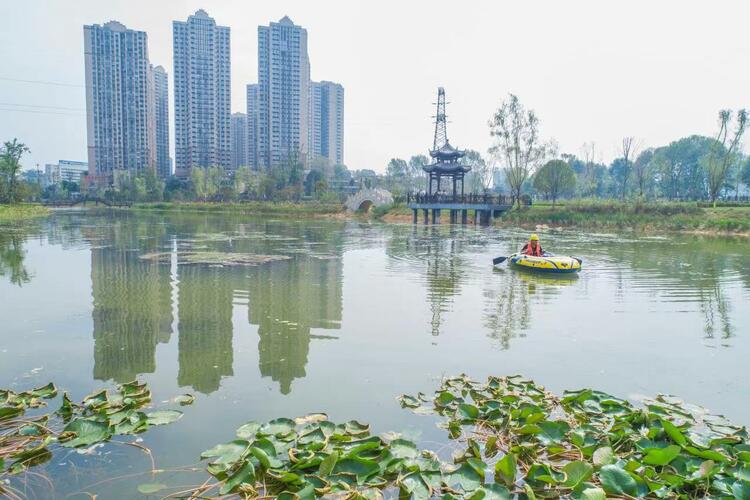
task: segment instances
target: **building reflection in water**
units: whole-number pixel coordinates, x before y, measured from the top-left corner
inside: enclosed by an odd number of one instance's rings
[[[170,341],[173,325],[177,328],[178,385],[208,394],[218,390],[223,377],[234,375],[233,316],[233,300],[237,295],[248,297],[248,323],[258,327],[259,372],[262,377],[270,377],[284,394],[291,393],[293,380],[305,377],[311,339],[336,339],[331,335],[313,333],[313,329],[336,330],[341,326],[343,267],[339,242],[319,242],[314,250],[295,253],[289,259],[252,266],[224,266],[186,263],[178,249],[180,245],[168,237],[164,226],[141,224],[130,221],[131,228],[114,223],[104,236],[100,231],[89,235],[92,243],[107,239],[109,246],[91,246],[94,341],[94,377],[100,380],[129,381],[141,374],[156,371],[155,351],[158,343]],[[231,248],[222,248],[227,242],[220,239],[209,250],[269,254],[282,253],[281,245],[289,245],[289,241],[280,237],[277,241],[234,241]],[[162,252],[164,257],[154,260],[140,258],[149,252]],[[304,235],[306,241],[321,240],[307,228]]]
[[[112,380],[123,383],[133,380],[138,374],[154,372],[156,368],[155,355],[156,345],[161,342],[169,342],[172,331],[172,309],[170,291],[169,267],[139,259],[139,251],[135,250],[140,239],[138,234],[115,225],[108,236],[112,245],[91,248],[91,271],[93,304],[94,378],[100,380]]]
[[[258,325],[258,335],[259,367],[261,375],[279,383],[280,391],[284,394],[290,393],[293,379],[305,377],[312,328],[331,330],[340,328],[342,313],[342,262],[340,258],[321,259],[310,257],[302,257],[251,269],[249,280],[249,323]]]
[[[233,375],[232,314],[232,300],[233,296],[231,274],[235,270],[226,268],[203,265],[179,265],[178,270],[178,294],[179,299],[178,328],[179,333],[178,352],[178,385],[189,386],[200,392],[207,394],[219,389],[221,377]]]

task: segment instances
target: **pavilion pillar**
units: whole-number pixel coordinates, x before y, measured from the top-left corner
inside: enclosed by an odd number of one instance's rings
[[[418,209],[413,209],[413,224],[417,224],[418,220]]]
[[[432,223],[435,224],[439,224],[440,222],[440,214],[441,210],[439,209],[432,209]]]
[[[426,226],[429,222],[429,213],[428,209],[423,209],[423,222]]]
[[[468,221],[468,211],[467,209],[463,209],[462,211],[461,209],[461,223],[462,225],[466,225]]]
[[[489,225],[490,221],[490,217],[491,211],[487,210],[481,210],[480,213],[480,225]]]

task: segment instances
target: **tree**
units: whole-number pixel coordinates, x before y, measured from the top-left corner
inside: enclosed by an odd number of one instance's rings
[[[592,196],[596,195],[598,190],[597,173],[596,155],[597,155],[595,142],[588,142],[583,144],[581,148],[583,159],[583,171],[578,174],[582,176],[579,182],[580,189],[583,196]]]
[[[158,175],[155,167],[151,167],[146,170],[144,178],[145,184],[146,197],[148,201],[161,201],[163,198],[165,183]]]
[[[647,189],[651,172],[650,168],[654,153],[654,149],[647,149],[638,155],[636,159],[633,163],[633,167],[632,169],[634,177],[638,190],[639,199],[643,197],[644,193]]]
[[[319,170],[313,169],[307,176],[304,184],[305,189],[305,193],[308,197],[316,193],[316,187],[319,182],[324,182],[325,177],[323,173]]]
[[[405,160],[398,158],[392,158],[389,162],[387,166],[386,172],[388,187],[392,192],[400,194],[404,192],[408,187],[407,185],[408,165]]]
[[[732,174],[731,176],[733,180],[734,184],[735,197],[735,201],[739,200],[740,185],[742,184],[742,170],[748,158],[740,151],[734,157],[731,168]]]
[[[340,182],[346,182],[350,181],[352,177],[351,173],[345,165],[341,164],[336,164],[333,168],[333,179]]]
[[[251,178],[252,174],[250,168],[246,166],[240,166],[235,170],[233,178],[234,190],[238,195],[241,195],[248,192],[251,185]]]
[[[0,202],[14,203],[20,201],[18,190],[18,178],[21,168],[20,160],[24,154],[31,151],[24,143],[19,142],[15,137],[12,141],[6,141],[0,149],[0,174],[3,174],[5,187],[0,193]]]
[[[194,195],[198,200],[205,200],[207,196],[205,179],[206,177],[204,168],[196,168],[198,167],[190,169],[190,179]]]
[[[566,162],[562,160],[551,160],[538,170],[534,177],[534,188],[547,196],[553,203],[553,208],[558,198],[562,195],[571,193],[575,190],[576,182],[576,175],[572,167]]]
[[[727,177],[727,173],[740,146],[740,141],[747,127],[748,115],[746,110],[741,108],[738,112],[734,132],[730,134],[729,130],[733,112],[726,109],[719,112],[719,129],[706,163],[709,193],[710,198],[715,208],[717,198],[723,188]]]
[[[407,181],[410,191],[421,189],[425,184],[426,176],[423,167],[429,163],[428,156],[420,154],[421,155],[415,155],[411,157],[408,163],[407,176]]]
[[[742,183],[746,186],[750,187],[750,157],[748,157],[742,168],[741,173],[741,179]]]
[[[613,194],[617,197],[624,199],[627,187],[627,179],[630,177],[631,167],[629,162],[623,158],[616,158],[612,163],[609,169],[609,173],[613,182]]]
[[[532,173],[537,164],[542,160],[545,154],[545,147],[539,142],[538,131],[539,120],[532,110],[527,111],[520,102],[517,96],[510,94],[509,99],[503,102],[489,123],[490,133],[495,142],[489,151],[504,165],[505,176],[512,195],[520,209],[520,198],[523,185]]]
[[[482,193],[488,190],[493,180],[493,176],[495,171],[494,163],[490,164],[482,157],[481,153],[475,150],[466,150],[463,160],[464,163],[472,168],[466,176],[467,183],[469,191],[475,193]]]
[[[632,163],[631,158],[636,155],[636,148],[637,146],[633,137],[624,137],[622,143],[622,149],[621,147],[622,156],[614,161],[610,170],[612,176],[616,183],[621,198],[624,199],[627,191],[627,184],[632,172]]]
[[[221,187],[224,176],[224,171],[222,167],[216,166],[206,168],[205,177],[205,194],[207,198],[212,198],[218,193]]]
[[[708,196],[706,171],[705,164],[714,144],[714,139],[702,136],[695,135],[683,138],[669,144],[655,149],[649,167],[653,177],[654,187],[658,189],[658,194],[669,199],[702,199]]]

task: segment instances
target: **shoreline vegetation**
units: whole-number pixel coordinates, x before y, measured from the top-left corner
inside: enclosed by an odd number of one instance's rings
[[[36,204],[26,204],[6,205],[0,204],[0,223],[5,222],[10,222],[23,221],[48,216],[51,212],[47,207]]]
[[[570,200],[554,204],[539,201],[528,208],[508,211],[493,221],[494,227],[516,227],[532,229],[542,227],[588,230],[611,229],[644,232],[671,232],[699,234],[750,236],[750,205],[727,203],[714,208],[698,202],[635,202],[608,200]],[[342,219],[364,217],[388,223],[412,223],[412,211],[404,203],[375,207],[368,213],[353,213],[346,210],[343,205],[336,203],[304,202],[300,203],[284,202],[254,202],[232,203],[198,202],[153,202],[149,203],[137,203],[130,207],[116,209],[143,212],[162,212],[267,215],[283,217],[301,217]],[[53,212],[50,208],[36,204],[0,205],[0,222],[23,221],[47,216]],[[471,212],[469,219],[473,223]]]
[[[205,213],[258,214],[265,215],[292,216],[332,216],[345,214],[344,204],[334,203],[306,202],[299,203],[266,201],[253,201],[236,203],[218,202],[163,202],[137,203],[128,208],[132,210],[143,211],[155,211]]]
[[[720,206],[716,208],[702,206],[696,202],[625,202],[609,200],[573,200],[552,205],[548,203],[536,203],[528,208],[510,211],[495,219],[493,223],[494,227],[512,227],[531,228],[544,227],[588,230],[613,229],[643,232],[672,232],[704,234],[750,236],[750,205]],[[412,222],[412,211],[402,203],[388,207],[379,207],[374,210],[373,216],[386,222]]]

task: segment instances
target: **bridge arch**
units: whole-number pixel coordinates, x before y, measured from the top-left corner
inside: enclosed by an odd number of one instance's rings
[[[393,203],[393,195],[388,191],[381,188],[376,188],[372,189],[363,189],[352,195],[348,198],[345,204],[347,209],[351,211],[368,211],[373,207],[391,204]]]

